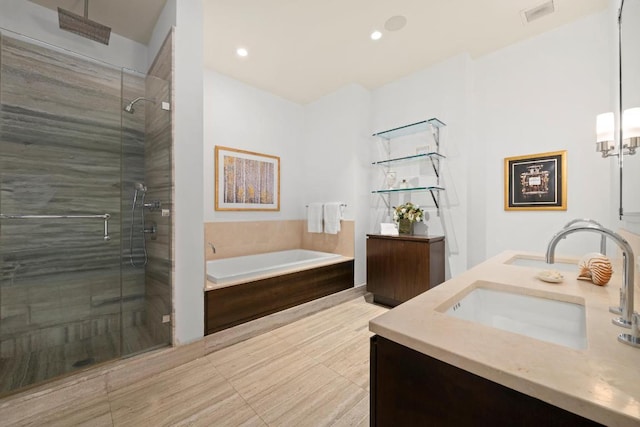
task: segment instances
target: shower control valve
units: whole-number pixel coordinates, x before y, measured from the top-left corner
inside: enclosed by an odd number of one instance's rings
[[[157,225],[155,222],[151,222],[149,227],[146,227],[143,231],[144,234],[149,234],[152,241],[157,239]]]
[[[150,210],[151,211],[153,211],[162,207],[161,203],[159,200],[155,200],[150,203],[144,203],[144,207]]]

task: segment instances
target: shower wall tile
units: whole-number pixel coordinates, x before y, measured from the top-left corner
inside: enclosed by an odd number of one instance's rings
[[[164,80],[170,81],[173,76],[173,63],[172,59],[173,45],[173,30],[170,30],[165,38],[165,39],[149,70],[149,75],[155,76]]]
[[[170,300],[167,299],[167,281],[159,281],[152,279],[148,279],[147,284],[147,291],[145,311],[146,320],[145,324],[151,335],[157,339],[159,337],[170,338],[171,328],[170,323],[162,323],[162,315],[171,314],[171,309]]]
[[[174,210],[172,197],[173,191],[172,156],[173,148],[172,125],[172,111],[162,110],[162,101],[171,103],[172,59],[172,32],[170,32],[155,59],[146,79],[146,94],[157,101],[153,103],[147,103],[146,108],[145,133],[145,178],[149,191],[147,195],[149,201],[157,200],[161,202],[163,208],[171,214]],[[162,323],[163,316],[172,314],[173,309],[172,302],[172,238],[171,216],[162,216],[162,210],[147,211],[146,218],[157,225],[157,232],[154,240],[147,240],[149,260],[146,270],[145,326],[154,341],[159,344],[172,342],[172,323]]]
[[[0,245],[0,355],[19,361],[22,354],[50,351],[52,356],[64,359],[64,354],[88,346],[85,340],[97,339],[98,347],[110,348],[103,357],[116,357],[119,350],[107,335],[120,333],[120,266],[123,256],[120,237],[128,230],[118,226],[122,221],[120,216],[122,181],[132,183],[143,178],[144,122],[135,117],[122,117],[121,88],[123,93],[144,94],[144,79],[131,80],[123,85],[121,70],[65,53],[4,36],[1,41],[0,88],[0,200],[2,213],[25,214],[111,214],[109,243],[102,240],[103,224],[101,219],[3,221]],[[137,289],[128,278],[124,280],[128,300],[122,305],[131,312],[121,316],[125,321],[139,319],[144,308],[139,296],[144,294],[144,276],[136,272],[141,279]],[[132,172],[129,176],[121,168],[121,163]],[[53,365],[44,369],[54,375]]]
[[[123,339],[127,339],[138,328],[143,327],[142,319],[144,308],[145,280],[144,255],[142,243],[143,236],[141,223],[140,210],[136,210],[136,216],[132,219],[132,207],[136,183],[145,183],[144,168],[145,142],[145,103],[136,103],[134,114],[122,114],[123,135],[122,142],[122,184],[121,201],[123,221],[121,225],[122,231],[122,312],[122,333]],[[146,97],[145,90],[145,77],[139,73],[124,71],[122,81],[123,104],[127,104],[138,97]],[[131,266],[131,255],[139,267]],[[127,355],[128,347],[123,346],[123,355]]]
[[[28,304],[9,304],[4,302],[0,310],[0,322],[2,325],[3,330],[10,331],[18,331],[23,329],[29,325],[30,314],[30,309]],[[3,333],[3,338],[9,334]]]
[[[27,214],[113,214],[114,223],[119,223],[120,141],[120,72],[80,58],[9,38],[2,37],[2,78],[0,116],[2,122],[0,168],[2,179],[2,213]],[[115,227],[112,242],[102,242],[102,224],[100,219],[58,221],[48,220],[3,221],[2,248],[3,262],[18,268],[17,276],[28,277],[91,270],[117,265],[120,231]]]

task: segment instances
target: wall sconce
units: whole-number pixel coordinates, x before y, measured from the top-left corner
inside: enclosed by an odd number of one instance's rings
[[[597,115],[596,122],[596,132],[597,140],[596,151],[601,152],[603,158],[618,154],[612,152],[615,148],[615,140],[614,135],[615,125],[613,112],[608,112]]]
[[[637,107],[624,110],[623,115],[623,149],[625,150],[624,154],[632,155],[636,153],[636,149],[640,146],[640,108]]]
[[[615,136],[614,138],[615,125],[614,112],[606,112],[608,113],[599,114],[596,119],[596,134],[597,138],[596,147],[596,151],[602,153],[602,158],[619,155],[615,150]],[[624,110],[622,117],[622,123],[623,129],[622,134],[623,142],[622,146],[624,155],[631,155],[635,154],[638,147],[640,147],[640,108],[637,107]]]

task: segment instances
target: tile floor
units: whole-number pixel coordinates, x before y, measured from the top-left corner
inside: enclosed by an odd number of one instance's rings
[[[367,426],[369,422],[369,340],[368,321],[385,312],[385,308],[368,303],[362,296],[277,329],[112,392],[93,393],[90,398],[75,397],[52,413],[38,414],[37,418],[23,419],[15,425],[33,425],[150,426]]]

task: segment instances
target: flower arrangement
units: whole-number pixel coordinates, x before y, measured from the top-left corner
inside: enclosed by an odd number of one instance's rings
[[[403,219],[407,219],[411,222],[417,221],[421,221],[424,217],[424,211],[417,205],[415,205],[410,202],[406,202],[406,203],[394,208],[394,221],[398,222],[399,220]]]

